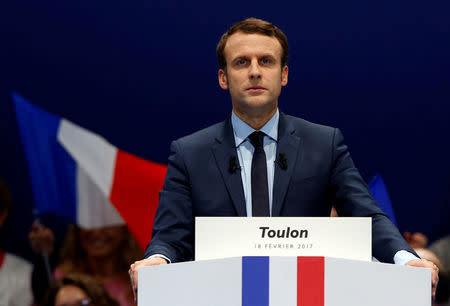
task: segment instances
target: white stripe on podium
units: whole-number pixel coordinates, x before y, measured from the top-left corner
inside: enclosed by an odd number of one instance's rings
[[[269,306],[297,306],[297,257],[270,257],[269,280]]]

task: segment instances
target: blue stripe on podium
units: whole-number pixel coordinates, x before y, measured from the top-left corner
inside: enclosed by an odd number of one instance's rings
[[[242,306],[269,306],[269,257],[242,257]]]

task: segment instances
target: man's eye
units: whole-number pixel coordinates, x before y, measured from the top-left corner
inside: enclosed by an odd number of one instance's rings
[[[246,64],[246,60],[242,59],[240,61],[239,59],[236,63],[236,65],[240,66],[244,66]]]
[[[262,64],[267,65],[271,64],[272,63],[271,59],[266,58],[261,60]]]

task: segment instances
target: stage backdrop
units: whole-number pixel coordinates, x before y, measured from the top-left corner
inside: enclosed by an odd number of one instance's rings
[[[231,108],[228,93],[221,90],[217,83],[217,66],[215,47],[221,35],[232,23],[251,16],[270,20],[286,32],[291,47],[289,82],[280,99],[280,109],[284,112],[315,122],[341,128],[356,164],[367,182],[376,172],[381,174],[390,193],[400,230],[423,231],[433,239],[448,232],[450,169],[450,22],[448,1],[324,1],[134,1],[34,1],[16,0],[2,3],[0,9],[0,132],[1,139],[0,172],[12,191],[15,205],[3,234],[6,248],[27,255],[26,236],[32,220],[31,208],[33,201],[28,171],[19,137],[10,92],[15,91],[44,109],[66,118],[103,136],[117,147],[152,161],[166,164],[170,141],[224,119],[230,114]]]

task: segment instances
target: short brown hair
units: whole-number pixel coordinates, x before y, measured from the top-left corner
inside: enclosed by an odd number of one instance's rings
[[[226,60],[224,55],[224,51],[226,43],[229,37],[236,32],[240,32],[248,34],[260,34],[276,38],[281,45],[282,49],[281,63],[281,67],[283,67],[287,64],[289,52],[288,43],[286,35],[277,27],[271,23],[260,19],[254,18],[248,18],[232,25],[222,36],[217,46],[216,51],[219,65],[221,69],[226,69]]]

